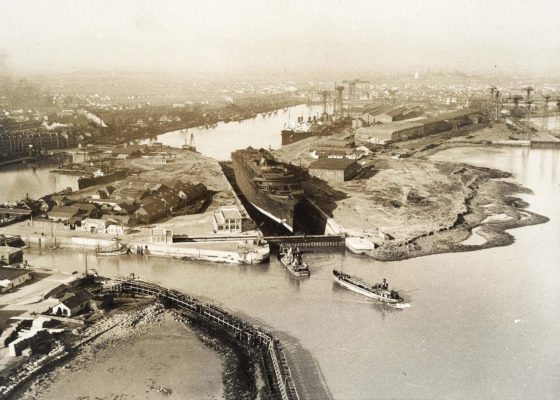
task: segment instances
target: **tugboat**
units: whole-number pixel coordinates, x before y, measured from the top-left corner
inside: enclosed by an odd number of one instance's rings
[[[333,269],[334,281],[344,287],[368,297],[373,298],[386,303],[395,304],[403,302],[403,298],[399,296],[398,292],[394,290],[389,290],[386,280],[384,278],[382,283],[377,283],[372,286],[352,276]]]
[[[298,247],[294,248],[290,246],[283,246],[280,251],[280,261],[284,267],[286,267],[291,274],[295,276],[310,276],[310,271],[308,265],[303,261],[302,257],[302,253]]]

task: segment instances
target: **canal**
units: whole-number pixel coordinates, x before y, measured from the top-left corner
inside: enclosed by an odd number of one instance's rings
[[[269,264],[246,266],[181,261],[161,258],[144,258],[133,255],[111,258],[97,258],[92,254],[87,255],[89,267],[106,276],[125,276],[132,273],[146,280],[208,298],[270,330],[281,339],[294,365],[294,380],[304,383],[306,398],[319,398],[323,392],[319,389],[324,379],[335,399],[399,398],[406,399],[469,399],[474,398],[555,399],[560,391],[560,338],[557,333],[560,320],[560,249],[552,241],[560,236],[560,176],[559,151],[521,148],[456,148],[437,153],[433,159],[447,161],[462,161],[512,172],[516,181],[534,191],[520,196],[530,204],[530,210],[548,216],[551,222],[510,231],[516,238],[514,245],[468,253],[435,255],[397,262],[381,262],[341,252],[312,252],[305,255],[312,271],[309,279],[295,279],[273,258]],[[369,301],[359,295],[334,285],[331,278],[333,267],[374,282],[386,277],[391,286],[398,290],[412,307],[404,309],[396,309]],[[31,247],[26,256],[32,265],[58,268],[70,272],[85,268],[84,254],[65,249],[46,251]]]

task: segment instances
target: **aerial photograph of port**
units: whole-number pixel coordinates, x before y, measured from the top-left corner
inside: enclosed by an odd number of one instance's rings
[[[0,400],[128,400],[137,399],[236,400],[551,400],[560,398],[560,69],[560,6],[552,0],[440,0],[208,1],[144,0],[1,0],[0,13]]]

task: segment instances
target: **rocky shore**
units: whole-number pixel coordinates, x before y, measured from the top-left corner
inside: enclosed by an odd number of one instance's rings
[[[218,330],[186,315],[165,309],[163,305],[148,299],[130,299],[125,307],[99,319],[95,323],[81,331],[72,331],[72,337],[65,340],[64,356],[43,364],[40,370],[29,373],[27,377],[19,374],[20,385],[6,394],[5,399],[23,398],[30,399],[71,398],[87,399],[102,398],[159,398],[162,394],[178,398],[243,399],[256,398],[258,392],[264,391],[258,363]]]

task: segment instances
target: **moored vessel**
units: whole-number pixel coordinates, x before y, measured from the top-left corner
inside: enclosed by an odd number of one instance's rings
[[[246,199],[259,211],[271,219],[282,225],[290,231],[293,231],[295,205],[300,202],[304,195],[300,181],[293,172],[293,167],[275,160],[269,152],[263,149],[257,150],[250,147],[243,150],[239,150],[232,153],[232,166],[234,171],[236,182]]]
[[[329,136],[345,126],[347,122],[343,119],[323,121],[314,117],[314,118],[309,117],[306,122],[303,117],[298,117],[297,123],[293,123],[289,121],[284,125],[284,129],[281,131],[282,139],[282,145],[287,145],[314,136]]]
[[[114,239],[115,245],[107,249],[103,249],[99,248],[96,251],[96,255],[106,256],[119,255],[128,254],[130,251],[128,245],[124,244],[118,239]]]
[[[371,285],[350,275],[341,272],[333,269],[334,280],[335,282],[348,289],[368,297],[376,299],[380,301],[392,304],[400,303],[404,301],[400,296],[396,290],[389,290],[386,280],[384,278],[382,283],[376,283],[375,285]]]

